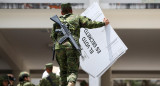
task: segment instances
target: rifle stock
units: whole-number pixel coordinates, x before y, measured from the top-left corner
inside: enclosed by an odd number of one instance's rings
[[[69,37],[65,35],[66,36],[64,36],[61,38],[60,39],[58,42],[61,44]]]

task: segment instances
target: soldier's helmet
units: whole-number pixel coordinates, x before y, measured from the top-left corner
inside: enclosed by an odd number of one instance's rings
[[[53,63],[48,63],[45,65],[45,69],[48,68],[52,68],[53,67]]]
[[[68,13],[73,10],[72,9],[72,8],[70,3],[63,3],[65,4],[61,4],[61,11],[64,13]]]
[[[25,72],[21,72],[19,75],[19,79],[20,83],[22,80],[23,82],[25,77],[29,77],[30,76],[29,73],[24,71]]]

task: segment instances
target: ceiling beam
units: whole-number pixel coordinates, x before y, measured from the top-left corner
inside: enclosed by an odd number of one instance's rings
[[[0,32],[0,42],[1,40],[0,45],[0,57],[4,59],[9,65],[13,70],[28,70],[26,66],[24,65],[23,60],[24,59],[22,59],[18,56],[16,52],[7,40],[4,36],[2,32]]]
[[[123,79],[130,80],[128,79],[132,80],[135,79],[139,79],[140,81],[140,79],[144,80],[142,79],[147,80],[153,78],[160,78],[160,71],[154,70],[113,70],[112,73],[113,74],[112,78],[117,79]]]

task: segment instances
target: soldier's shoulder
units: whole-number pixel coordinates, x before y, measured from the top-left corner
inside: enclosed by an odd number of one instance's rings
[[[79,16],[79,18],[84,19],[90,19],[88,17],[84,16]]]
[[[46,76],[44,79],[43,77],[40,81],[40,83],[44,83],[48,81]]]
[[[23,86],[36,86],[34,84],[30,82],[26,82],[26,84],[25,82]]]
[[[78,16],[70,13],[68,14],[62,15],[58,18],[67,18],[71,16]]]
[[[50,73],[48,77],[55,78],[56,76],[56,74],[54,73]]]
[[[48,75],[52,76],[56,76],[56,74],[55,73],[51,73]]]
[[[40,82],[46,81],[47,79],[47,77],[45,77],[41,79]]]
[[[17,84],[17,86],[20,86],[20,84]]]
[[[56,75],[56,78],[60,78],[60,76],[58,75]]]
[[[50,82],[45,78],[44,78],[41,80],[40,81],[39,85],[42,86],[50,86]]]
[[[56,73],[52,73],[49,75],[53,78],[56,78],[56,80],[59,80],[60,76],[56,75]]]

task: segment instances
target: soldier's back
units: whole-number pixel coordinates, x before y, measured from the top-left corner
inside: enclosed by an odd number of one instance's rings
[[[36,86],[30,82],[21,82],[16,86]]]
[[[52,86],[52,84],[55,84],[55,86],[59,86],[59,76],[55,76],[57,75],[53,73],[50,73],[48,77],[44,78],[41,80],[39,85],[42,86]]]

